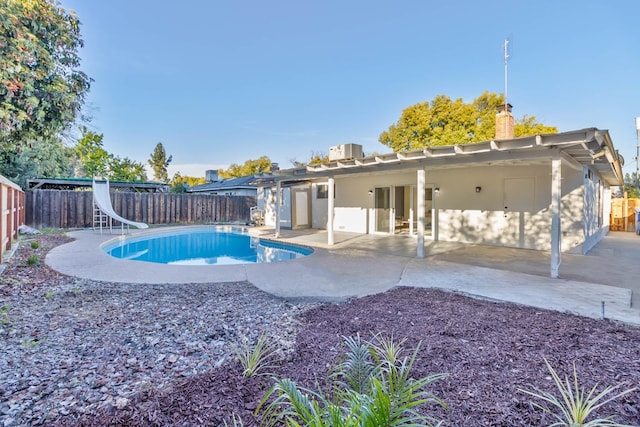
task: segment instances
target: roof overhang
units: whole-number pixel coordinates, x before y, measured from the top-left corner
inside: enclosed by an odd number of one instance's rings
[[[575,167],[587,166],[595,171],[609,185],[614,186],[623,185],[622,166],[622,159],[615,150],[607,130],[599,130],[594,127],[582,130],[553,134],[537,135],[507,140],[494,140],[477,143],[429,147],[424,149],[378,155],[355,159],[339,160],[303,168],[286,169],[276,172],[275,179],[281,181],[312,179],[345,174],[361,174],[399,170],[410,168],[424,167],[430,169],[444,169],[477,165],[508,164],[529,164],[550,160],[558,151],[566,162]]]

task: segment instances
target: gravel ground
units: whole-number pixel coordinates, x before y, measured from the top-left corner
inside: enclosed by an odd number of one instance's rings
[[[270,377],[242,378],[240,366],[230,356],[230,345],[246,336],[252,341],[265,330],[279,342],[282,358],[273,372],[312,389],[324,380],[341,355],[343,336],[380,334],[406,340],[407,349],[422,343],[414,368],[416,377],[447,372],[450,376],[432,385],[431,391],[448,403],[450,411],[427,406],[418,410],[443,418],[445,426],[517,426],[550,425],[554,419],[541,413],[518,389],[536,386],[554,393],[554,387],[543,361],[546,357],[562,376],[571,375],[574,364],[584,387],[615,385],[628,388],[640,386],[640,328],[512,304],[478,300],[438,290],[403,288],[338,304],[296,305],[265,294],[247,283],[171,285],[141,285],[100,283],[61,276],[46,267],[25,265],[29,254],[42,259],[49,248],[66,240],[65,236],[36,236],[41,246],[35,250],[24,240],[0,278],[0,334],[4,342],[0,365],[0,420],[5,426],[41,424],[67,426],[125,425],[130,426],[220,426],[234,414],[242,418],[245,426],[258,425],[260,415],[253,414],[260,399],[272,383]],[[602,407],[599,416],[614,416],[619,423],[640,426],[640,389]]]
[[[69,240],[61,235],[38,235],[21,241],[19,248],[9,261],[0,279],[0,334],[3,344],[0,360],[0,425],[8,426],[57,422],[66,416],[94,412],[101,408],[125,408],[134,393],[150,388],[164,388],[173,381],[208,371],[217,366],[226,365],[232,350],[229,343],[241,344],[243,339],[253,340],[264,331],[276,338],[284,352],[292,350],[299,324],[296,318],[303,306],[294,305],[260,291],[248,283],[150,285],[105,283],[62,276],[42,264],[49,248]],[[27,266],[27,258],[36,255],[39,265]],[[39,242],[40,248],[32,249],[31,241]]]

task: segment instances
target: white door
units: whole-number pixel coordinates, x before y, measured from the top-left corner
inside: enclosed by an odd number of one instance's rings
[[[527,236],[527,222],[535,208],[535,179],[531,177],[523,178],[510,178],[504,179],[504,221],[500,239],[502,246],[523,248],[527,247],[526,242],[535,236]]]
[[[291,225],[295,228],[308,228],[310,224],[309,217],[309,194],[307,190],[293,190],[294,198],[294,209],[293,213],[294,217]]]

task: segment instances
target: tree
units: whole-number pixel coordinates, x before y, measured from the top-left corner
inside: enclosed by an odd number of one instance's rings
[[[319,151],[312,151],[310,158],[308,162],[301,162],[296,160],[295,158],[290,160],[294,168],[302,168],[308,165],[316,165],[324,163],[329,162],[329,156],[323,152]]]
[[[218,171],[221,178],[226,179],[234,177],[238,177],[254,175],[263,172],[267,172],[271,171],[271,160],[266,156],[262,156],[254,160],[248,159],[243,165],[231,164],[228,169],[224,170],[221,169]]]
[[[399,120],[380,134],[379,141],[397,151],[413,150],[433,146],[459,144],[486,141],[495,137],[495,116],[497,107],[504,102],[503,96],[494,93],[486,92],[469,104],[464,102],[461,98],[454,100],[445,95],[438,95],[431,102],[427,101],[410,106],[404,109]],[[515,137],[541,133],[557,133],[557,128],[543,125],[535,121],[535,116],[524,116],[522,120],[517,120],[514,129]]]
[[[14,175],[7,177],[24,188],[26,188],[27,180],[35,178],[47,178],[66,177],[73,176],[74,160],[75,154],[73,149],[65,146],[59,139],[55,139],[45,142],[37,141],[28,146],[23,147],[15,156]]]
[[[623,197],[623,193],[626,192],[628,198],[640,198],[640,194],[636,194],[636,179],[638,178],[636,172],[630,173],[625,173],[623,181],[624,185],[621,189],[619,197]]]
[[[103,134],[97,134],[88,130],[86,126],[80,128],[82,135],[75,148],[77,154],[80,162],[80,171],[78,171],[78,175],[87,177],[106,176],[109,170],[109,163],[111,155],[103,148]]]
[[[78,50],[84,45],[79,32],[80,22],[74,13],[63,9],[56,0],[1,0],[0,27],[0,152],[3,158],[0,162],[0,174],[15,175],[16,160],[15,153],[19,153],[25,147],[32,147],[33,142],[57,144],[57,137],[73,123],[80,112],[92,80],[79,69],[80,61]]]
[[[122,159],[117,156],[109,155],[109,179],[113,180],[130,181],[146,181],[147,179],[145,168],[143,164],[132,160],[126,157]]]
[[[544,125],[536,121],[536,116],[529,116],[525,114],[521,119],[516,121],[514,128],[514,136],[519,137],[531,135],[542,134],[557,133],[558,131],[556,127]]]
[[[148,161],[148,163],[151,167],[153,171],[155,179],[161,182],[165,182],[169,182],[167,168],[173,159],[171,155],[167,158],[165,150],[161,142],[156,145],[156,146]]]
[[[104,177],[112,180],[131,181],[146,181],[147,179],[145,168],[143,164],[132,160],[128,158],[121,158],[107,152],[103,147],[103,134],[94,133],[84,126],[80,128],[82,135],[75,148],[75,152],[78,158],[80,165],[77,175],[88,177]]]
[[[180,172],[176,172],[170,182],[171,187],[169,192],[176,193],[185,193],[186,191],[185,186],[192,187],[198,185],[205,184],[206,182],[205,178],[200,177],[181,176]]]

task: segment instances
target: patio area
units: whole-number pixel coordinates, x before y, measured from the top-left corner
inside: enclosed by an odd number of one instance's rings
[[[549,278],[549,255],[543,252],[443,242],[428,242],[425,259],[415,258],[415,239],[407,236],[382,236],[335,232],[335,246],[326,246],[326,232],[316,230],[288,231],[281,233],[281,240],[314,247],[316,253],[301,259],[281,263],[209,266],[174,266],[113,259],[98,247],[115,236],[84,230],[69,232],[75,241],[52,250],[46,260],[47,264],[60,273],[107,282],[188,284],[197,283],[247,281],[262,290],[287,299],[305,299],[335,301],[382,292],[397,286],[408,286],[446,289],[482,298],[513,302],[537,307],[570,312],[594,318],[601,318],[604,304],[604,317],[640,325],[639,302],[632,299],[640,293],[637,283],[640,268],[636,260],[640,258],[640,239],[630,233],[611,232],[586,256],[564,254],[559,279]],[[260,229],[264,237],[273,238],[273,229]]]

